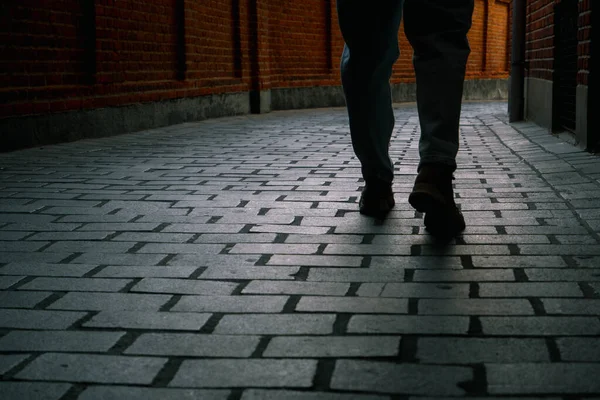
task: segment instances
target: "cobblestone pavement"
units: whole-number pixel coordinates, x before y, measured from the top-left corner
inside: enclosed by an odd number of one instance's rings
[[[469,226],[463,236],[445,246],[434,242],[423,228],[422,218],[405,201],[416,175],[418,127],[414,106],[398,106],[392,150],[397,172],[395,184],[397,207],[384,222],[358,215],[357,202],[362,181],[350,146],[345,109],[294,111],[211,120],[131,134],[0,154],[0,397],[4,399],[244,399],[348,399],[517,398],[600,399],[600,164],[598,159],[530,124],[506,125],[505,103],[467,103],[464,107],[456,194]]]

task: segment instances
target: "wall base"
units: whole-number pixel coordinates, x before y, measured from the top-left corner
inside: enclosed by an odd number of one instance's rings
[[[553,105],[553,83],[554,82],[535,78],[525,78],[525,119],[533,122],[551,131],[553,126],[553,117],[552,113]]]
[[[584,85],[578,85],[576,92],[576,134],[577,140],[580,146],[584,148],[587,148],[589,144],[588,131],[588,87]]]

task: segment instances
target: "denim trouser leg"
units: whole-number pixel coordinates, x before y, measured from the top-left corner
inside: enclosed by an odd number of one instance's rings
[[[337,4],[339,23],[345,42],[341,63],[341,74],[348,112],[353,149],[361,163],[363,176],[366,181],[377,180],[393,182],[393,165],[389,155],[389,143],[394,125],[394,121],[389,80],[391,76],[392,68],[399,55],[398,42],[398,32],[401,19],[403,0],[378,0],[371,2],[360,0],[338,0]]]
[[[456,168],[456,157],[459,146],[459,124],[464,80],[467,61],[470,51],[467,34],[471,26],[474,4],[474,0],[407,0],[404,7],[404,24],[405,32],[414,50],[413,60],[417,84],[417,103],[421,129],[421,135],[419,144],[420,162],[419,167],[425,164],[435,163],[448,165],[453,172]]]
[[[337,0],[340,29],[346,43],[341,60],[342,80],[348,110],[353,148],[362,165],[362,172],[365,180],[378,179],[391,182],[393,178],[393,165],[389,157],[388,147],[394,123],[389,82],[393,65],[399,55],[397,38],[402,13],[404,8],[405,32],[414,50],[414,64],[417,81],[417,98],[421,129],[419,148],[421,160],[420,165],[428,163],[442,163],[455,170],[459,139],[458,132],[463,85],[467,59],[470,52],[467,38],[475,0],[379,0],[367,3],[361,0]]]

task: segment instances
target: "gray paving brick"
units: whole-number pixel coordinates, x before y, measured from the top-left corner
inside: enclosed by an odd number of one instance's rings
[[[312,268],[309,273],[306,281],[337,282],[404,282],[404,270],[388,268],[384,269],[380,268]]]
[[[221,266],[217,266],[209,267],[201,274],[200,279],[242,279],[246,280],[263,279],[267,279],[272,280],[276,279],[287,280],[295,280],[294,275],[299,271],[299,267],[273,266],[244,267],[223,265]]]
[[[194,334],[164,333],[151,333],[141,335],[129,348],[125,350],[125,354],[144,355],[182,356],[189,357],[215,357],[246,358],[251,356],[258,344],[260,339],[258,336],[241,336]]]
[[[171,299],[172,295],[158,294],[113,293],[96,293],[70,292],[47,307],[50,309],[75,310],[138,310],[138,311],[147,310],[155,311]]]
[[[183,296],[171,310],[173,311],[194,312],[213,312],[236,313],[276,313],[281,312],[289,297],[287,296],[276,296],[272,295],[266,296],[248,295],[242,296]]]
[[[279,265],[284,266],[288,265],[297,266],[308,266],[341,267],[360,267],[362,262],[362,257],[354,256],[336,256],[314,255],[290,255],[274,254],[270,259],[268,263],[270,265]]]
[[[4,374],[28,358],[30,356],[27,354],[24,355],[20,354],[0,354],[0,374]],[[13,351],[10,348],[9,351]]]
[[[340,235],[342,234],[332,235],[330,234],[314,235],[291,234],[286,238],[285,243],[315,243],[319,244],[324,243],[334,243],[357,244],[361,243],[363,239],[363,235]]]
[[[446,299],[421,299],[418,304],[419,314],[428,315],[533,315],[534,311],[530,303],[524,299],[454,299],[450,300]]]
[[[334,296],[341,296],[345,295],[351,285],[346,283],[324,282],[281,281],[267,281],[261,280],[259,281],[252,281],[243,289],[242,293],[247,294],[298,294],[311,295]]]
[[[566,338],[561,338],[555,339],[560,352],[561,360],[566,361],[585,361],[598,363],[600,360],[600,337],[579,338],[573,337]]]
[[[593,269],[570,268],[568,269],[544,269],[541,268],[537,269],[525,269],[525,272],[530,281],[551,282],[561,281],[574,282],[589,282],[600,281],[600,274]]]
[[[249,389],[244,391],[241,400],[276,400],[280,399],[293,400],[373,400],[387,400],[388,397],[373,395],[359,394],[355,393],[349,394],[326,392],[320,392],[314,391],[310,392],[304,391],[280,390]]]
[[[324,251],[324,254],[370,255],[410,255],[411,253],[410,246],[406,245],[396,245],[396,246],[369,244],[328,244]]]
[[[300,335],[304,334],[311,335],[329,334],[332,332],[335,316],[331,314],[295,314],[275,315],[248,314],[244,315],[225,315],[215,329],[215,333],[220,334],[241,334],[250,335],[254,334],[277,335]]]
[[[270,243],[274,242],[277,234],[259,233],[245,233],[237,234],[202,234],[199,238],[194,241],[194,243]]]
[[[422,395],[443,395],[447,396],[454,395],[459,396],[465,393],[463,389],[458,386],[459,383],[471,380],[473,376],[471,368],[443,366],[398,364],[368,361],[340,360],[336,364],[331,383],[332,389],[363,391],[386,393],[396,393]]]
[[[30,232],[18,232],[4,231],[0,231],[0,241],[5,241],[20,240],[27,236],[28,236],[32,233]],[[49,239],[44,239],[47,240]]]
[[[582,297],[583,294],[578,285],[572,282],[514,282],[510,283],[483,283],[479,284],[479,295],[482,297],[570,297]]]
[[[575,315],[583,315],[600,316],[600,299],[543,299],[542,301],[545,309],[548,314]]]
[[[327,312],[350,313],[361,313],[404,314],[408,312],[408,301],[404,299],[366,298],[354,297],[329,297],[303,296],[300,300],[296,307],[296,311],[311,312]]]
[[[532,254],[535,255],[550,255],[554,254],[563,255],[575,255],[579,256],[584,255],[600,255],[600,245],[519,245],[521,254],[528,255]]]
[[[0,241],[0,252],[33,252],[38,250],[44,246],[48,244],[48,242],[36,242],[14,241]]]
[[[468,329],[469,321],[468,317],[460,316],[417,316],[393,315],[387,316],[365,315],[359,315],[351,317],[348,327],[348,332],[353,333],[384,333],[407,334],[466,334]]]
[[[184,330],[199,330],[208,320],[211,314],[175,312],[132,311],[122,311],[112,310],[110,311],[102,311],[84,324],[85,327],[98,328],[140,329]]]
[[[20,289],[29,290],[62,291],[102,292],[116,292],[120,290],[132,281],[125,279],[112,279],[94,278],[52,277],[39,277],[19,287]]]
[[[457,269],[462,267],[460,258],[455,256],[384,256],[375,256],[371,258],[370,268],[387,269],[389,268],[394,269],[404,268],[415,269],[434,269],[453,268]]]
[[[92,264],[115,265],[156,265],[165,258],[168,254],[122,254],[100,253],[84,253],[76,258],[73,262],[79,264]],[[63,258],[71,254],[66,254]]]
[[[267,387],[311,387],[317,364],[316,360],[289,360],[263,359],[239,360],[224,359],[220,360],[185,360],[169,386],[176,387],[246,387],[250,386]]]
[[[124,242],[122,243],[99,241],[60,241],[52,244],[44,251],[57,252],[70,252],[93,253],[124,253],[133,246],[133,243]],[[34,242],[38,244],[43,242]]]
[[[2,393],[5,399],[10,400],[16,399],[23,400],[58,400],[69,391],[72,385],[65,383],[26,382],[2,381],[4,382],[0,382],[0,393]]]
[[[470,269],[468,270],[419,270],[415,271],[414,278],[414,282],[471,282],[494,281],[515,281],[514,275],[511,270],[503,269],[492,269],[478,270]]]
[[[561,256],[473,256],[472,258],[473,266],[477,268],[529,268],[533,267],[548,268],[563,268],[568,266]]]
[[[16,284],[25,278],[25,276],[0,276],[0,289],[6,289]]]
[[[227,224],[183,223],[173,223],[166,227],[161,232],[190,233],[194,234],[199,233],[237,233],[244,228],[244,224]]]
[[[123,336],[124,332],[99,332],[87,331],[83,332],[75,331],[12,331],[0,339],[0,351],[39,352],[106,352]]]
[[[33,329],[66,329],[78,320],[84,317],[87,314],[83,312],[61,311],[29,310],[16,309],[0,309],[0,328]]]
[[[168,278],[187,278],[199,268],[192,266],[111,266],[107,266],[93,276],[96,278]]]
[[[0,270],[0,275],[16,275],[39,276],[57,276],[66,277],[70,276],[75,277],[80,277],[97,267],[97,265],[73,264],[60,264],[38,263],[20,263],[14,262],[3,266]]]
[[[303,226],[287,225],[282,225],[263,224],[252,227],[249,232],[256,233],[276,233],[293,234],[316,235],[320,235],[325,234],[329,231],[328,227]]]
[[[319,245],[313,244],[276,244],[254,243],[252,244],[246,243],[235,244],[230,251],[231,254],[299,254],[299,255],[316,253]]]
[[[128,387],[120,386],[88,386],[78,398],[78,400],[106,400],[117,399],[140,400],[193,400],[197,399],[208,400],[227,400],[231,392],[227,390],[178,389],[170,388]]]
[[[587,317],[567,317],[538,316],[534,317],[480,317],[484,335],[508,335],[531,336],[550,336],[561,335],[565,336],[582,335],[596,335],[600,334],[600,322],[597,318]]]
[[[573,258],[577,266],[583,268],[597,268],[600,264],[600,257],[590,256],[586,256],[577,254]]]
[[[302,358],[341,357],[389,357],[397,355],[400,338],[389,336],[355,336],[349,337],[335,336],[307,336],[305,337],[276,337],[271,340],[263,355],[265,357],[298,357]]]
[[[132,222],[125,223],[119,222],[125,219],[121,216],[117,216],[114,221],[109,221],[101,222],[99,217],[88,218],[87,221],[81,221],[85,218],[77,218],[78,222],[91,222],[93,223],[88,223],[82,226],[77,230],[81,231],[104,231],[108,230],[113,231],[124,231],[128,232],[133,231],[149,232],[155,229],[159,226],[159,222],[140,222],[130,223]],[[62,219],[66,222],[72,222],[76,219],[72,217]]]
[[[199,244],[177,243],[148,243],[138,250],[139,254],[148,253],[156,253],[163,254],[168,253],[179,254],[183,253],[202,254],[218,254],[223,250],[225,246],[220,244]]]
[[[4,308],[32,308],[39,303],[51,295],[51,292],[43,292],[21,291],[0,291],[0,305]]]
[[[132,292],[159,293],[186,294],[224,295],[230,294],[238,285],[235,283],[225,282],[192,280],[180,279],[154,278],[144,278],[131,289]]]
[[[541,394],[545,393],[552,394],[559,393],[596,394],[600,392],[600,381],[596,379],[599,365],[590,363],[572,364],[559,363],[551,364],[539,364],[524,363],[520,364],[498,364],[486,365],[488,384],[488,391],[493,394],[525,394],[536,393]]]
[[[167,262],[167,265],[182,265],[189,266],[187,265],[204,266],[208,267],[213,266],[225,265],[232,266],[247,266],[249,267],[254,266],[261,256],[259,255],[240,255],[218,254],[179,254]]]
[[[544,339],[488,338],[420,338],[418,342],[418,349],[416,357],[423,363],[444,364],[471,364],[487,362],[492,363],[546,362],[551,361]]]
[[[465,283],[395,283],[387,283],[380,295],[381,297],[420,298],[469,298],[469,285]]]
[[[192,234],[174,233],[165,233],[161,232],[157,233],[151,232],[121,232],[120,234],[110,240],[115,241],[140,242],[152,242],[175,243],[184,243],[191,239],[194,236]]]
[[[88,382],[109,383],[150,384],[167,360],[163,358],[137,357],[130,357],[107,355],[73,354],[45,353],[38,357],[24,369],[15,376],[20,379],[48,381]]]

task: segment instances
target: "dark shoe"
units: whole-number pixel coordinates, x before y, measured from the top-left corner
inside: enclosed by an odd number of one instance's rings
[[[457,235],[465,229],[465,223],[463,215],[457,207],[455,202],[452,184],[453,176],[452,171],[443,165],[433,164],[422,166],[416,179],[413,190],[409,196],[409,202],[416,210],[425,214],[424,224],[427,229],[432,235],[440,237],[452,237]]]
[[[392,188],[390,183],[378,182],[367,182],[362,192],[359,202],[359,210],[361,214],[378,218],[384,218],[391,210],[395,204]]]

